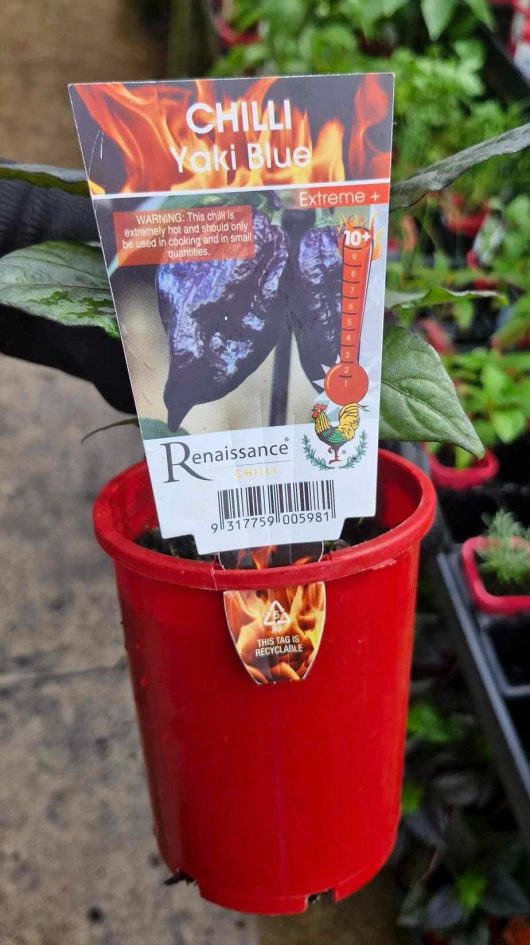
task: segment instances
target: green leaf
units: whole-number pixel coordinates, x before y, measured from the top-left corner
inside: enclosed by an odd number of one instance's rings
[[[29,314],[44,317],[64,325],[100,327],[111,336],[118,338],[119,333],[103,257],[99,247],[80,242],[50,241],[15,251],[0,258],[0,304],[20,309]]]
[[[454,454],[454,464],[455,468],[459,470],[469,468],[472,463],[472,456],[468,451],[464,450],[460,447],[455,447]]]
[[[493,428],[500,440],[504,443],[511,443],[526,431],[527,425],[527,419],[523,411],[515,408],[511,409],[500,409],[492,411],[490,417]]]
[[[492,15],[491,9],[487,0],[464,0],[464,1],[478,20],[490,28],[493,28],[494,24],[494,19]]]
[[[454,303],[480,298],[496,297],[497,292],[489,290],[474,290],[456,291],[437,285],[420,292],[404,292],[387,290],[385,294],[385,308],[392,309],[400,308],[406,310],[429,308],[436,305]]]
[[[479,417],[475,419],[473,424],[477,434],[486,448],[491,448],[495,446],[497,442],[497,438],[489,420],[488,420]]]
[[[84,171],[68,169],[44,165],[19,164],[0,162],[0,179],[22,181],[46,188],[56,188],[74,194],[85,196],[89,195],[88,183]]]
[[[479,457],[483,455],[484,449],[471,423],[464,412],[450,378],[433,348],[417,335],[400,326],[386,330],[383,351],[380,437],[402,440],[444,442],[460,446]]]
[[[430,39],[434,41],[438,39],[449,23],[453,16],[456,4],[456,0],[421,0],[421,10],[429,33]]]
[[[438,162],[410,177],[393,185],[391,189],[391,211],[412,206],[430,192],[442,190],[470,169],[493,157],[517,153],[530,146],[530,122],[501,135],[479,143]]]
[[[446,744],[459,739],[462,735],[462,729],[456,720],[449,717],[444,717],[431,702],[416,702],[409,709],[407,724],[407,735],[415,735],[430,744]]]
[[[382,11],[384,17],[390,17],[394,15],[397,11],[407,5],[408,0],[382,0]]]
[[[524,341],[530,334],[530,320],[528,315],[525,313],[511,319],[499,327],[492,337],[492,341],[499,350],[513,346]]]
[[[530,373],[530,351],[516,351],[509,353],[503,353],[502,358],[502,365],[508,372],[515,372],[519,374]],[[529,321],[529,329],[530,327],[530,319]]]
[[[419,809],[424,793],[424,787],[416,783],[408,781],[404,781],[402,789],[402,794],[401,809],[403,815],[411,814]]]
[[[472,325],[475,315],[475,308],[471,299],[458,301],[454,308],[454,318],[459,328],[463,331],[467,331]]]
[[[155,439],[173,436],[183,436],[188,435],[188,431],[181,427],[175,431],[171,431],[166,423],[160,419],[154,418],[140,417],[139,423],[143,439]]]
[[[484,894],[488,884],[487,878],[481,873],[473,869],[469,869],[457,876],[455,882],[458,900],[467,913],[473,912],[481,903]]]
[[[506,390],[510,385],[510,379],[500,365],[488,360],[485,365],[480,376],[482,384],[488,396],[496,400],[501,397]]]

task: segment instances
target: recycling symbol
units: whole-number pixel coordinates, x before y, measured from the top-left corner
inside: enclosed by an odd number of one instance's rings
[[[290,625],[291,619],[289,615],[281,604],[277,600],[273,600],[270,605],[268,610],[263,620],[263,625],[278,630],[283,629]]]

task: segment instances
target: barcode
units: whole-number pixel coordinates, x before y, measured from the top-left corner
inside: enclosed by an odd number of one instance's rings
[[[332,518],[336,516],[335,504],[334,481],[313,481],[255,486],[222,490],[218,492],[219,522],[220,528],[224,528],[226,522],[235,519],[253,518],[261,516],[273,517],[275,523],[281,522],[284,514],[305,512],[328,512]]]

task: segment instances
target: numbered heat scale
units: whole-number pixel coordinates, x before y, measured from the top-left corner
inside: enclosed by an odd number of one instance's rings
[[[367,393],[369,382],[368,374],[359,363],[359,352],[369,276],[374,249],[373,224],[369,229],[362,225],[353,225],[348,221],[339,240],[339,248],[342,258],[342,281],[341,336],[339,362],[328,371],[324,383],[324,391],[332,402],[341,406],[360,402]]]

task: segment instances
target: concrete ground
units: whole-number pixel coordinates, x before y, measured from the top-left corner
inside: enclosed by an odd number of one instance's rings
[[[391,882],[383,876],[339,906],[316,904],[303,916],[287,919],[259,919],[228,912],[202,901],[193,887],[164,887],[167,871],[156,853],[130,690],[123,658],[120,623],[110,564],[94,542],[90,508],[97,490],[111,475],[141,456],[137,431],[131,427],[97,435],[81,447],[82,435],[118,417],[89,385],[50,370],[4,358],[1,365],[0,426],[3,444],[0,477],[2,509],[0,597],[0,945],[312,945],[395,945],[397,938]],[[79,166],[80,161],[65,89],[68,81],[151,78],[161,73],[159,49],[143,35],[132,11],[133,0],[31,0],[2,0],[0,7],[0,156],[26,161]]]

